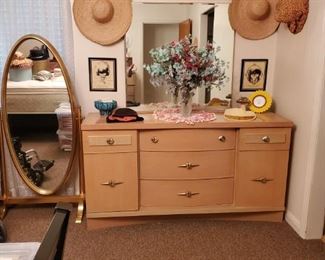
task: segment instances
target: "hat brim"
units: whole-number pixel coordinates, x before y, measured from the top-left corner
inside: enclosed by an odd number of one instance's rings
[[[129,28],[131,24],[132,18],[132,5],[131,0],[111,0],[114,10],[114,14],[112,18],[109,22],[105,23],[100,23],[95,20],[92,15],[92,7],[96,0],[78,0],[73,2],[73,13],[76,25],[80,31],[85,37],[94,42],[98,43],[102,45],[109,45],[114,43],[118,41],[125,35]]]
[[[229,19],[231,26],[238,34],[244,38],[252,40],[257,40],[266,38],[273,34],[278,28],[280,23],[276,21],[274,17],[275,13],[276,0],[268,0],[271,7],[269,15],[265,19],[261,20],[254,20],[249,17],[246,11],[247,10],[247,6],[250,0],[233,0],[228,9]]]

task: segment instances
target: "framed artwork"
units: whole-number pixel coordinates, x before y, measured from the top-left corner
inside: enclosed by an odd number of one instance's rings
[[[90,57],[88,59],[89,71],[89,75],[90,91],[117,91],[117,78],[116,63],[116,59],[114,58],[96,58]]]
[[[267,75],[268,59],[242,59],[241,70],[240,91],[248,91],[265,90],[266,86]]]

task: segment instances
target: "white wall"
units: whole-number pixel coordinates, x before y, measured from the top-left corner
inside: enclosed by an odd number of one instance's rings
[[[219,90],[218,88],[211,88],[211,97],[218,97],[222,99],[226,99],[226,95],[231,94],[232,87],[233,67],[234,40],[235,34],[230,24],[228,17],[228,5],[216,5],[214,12],[214,26],[213,41],[215,44],[215,46],[220,46],[221,50],[217,54],[218,57],[226,62],[228,65],[225,70],[225,74],[229,81],[225,82],[225,86]]]
[[[223,99],[229,94],[231,93],[232,85],[233,58],[234,48],[234,32],[232,29],[228,20],[228,4],[226,3],[224,4],[213,5],[203,4],[193,4],[189,9],[189,17],[192,21],[192,34],[194,43],[197,41],[198,46],[201,48],[205,47],[207,40],[207,15],[203,15],[211,9],[214,8],[214,15],[213,42],[215,45],[215,47],[221,47],[221,50],[217,53],[217,57],[225,61],[229,66],[225,71],[226,75],[229,79],[224,85],[221,90],[218,88],[211,88],[211,92],[210,94],[211,98],[215,97]],[[205,89],[199,88],[192,100],[196,103],[205,103]]]
[[[208,27],[207,20],[207,16],[202,14],[204,14],[205,13],[212,8],[214,7],[210,5],[194,4],[190,6],[189,11],[189,17],[192,21],[192,32],[193,40],[194,44],[197,41],[198,46],[201,48],[205,46],[207,41],[207,25]]]
[[[236,100],[241,96],[248,96],[253,92],[240,92],[241,63],[241,59],[268,59],[268,67],[267,74],[266,91],[272,95],[273,91],[274,80],[275,74],[274,74],[276,54],[277,40],[277,33],[276,33],[265,39],[259,40],[248,40],[244,38],[237,34],[235,36],[234,60],[233,75],[233,89],[232,93],[233,97],[233,105],[237,107]]]
[[[119,106],[125,106],[126,102],[126,83],[125,72],[126,74],[125,49],[124,40],[122,40],[113,45],[107,46],[103,46],[90,41],[81,34],[73,19],[74,54],[75,64],[75,84],[74,88],[78,101],[81,106],[83,116],[90,112],[97,111],[94,107],[94,100],[99,99],[113,99],[117,101]],[[88,58],[91,57],[98,57],[117,58],[117,92],[99,91],[90,91],[89,82],[89,77]],[[72,9],[73,0],[70,1]]]
[[[282,26],[278,31],[276,57],[273,97],[276,103],[276,112],[280,113],[293,121],[296,127],[294,138],[291,160],[288,200],[286,219],[303,238],[320,238],[324,221],[325,189],[324,158],[319,157],[324,155],[325,144],[324,129],[325,123],[324,112],[324,63],[325,31],[324,27],[325,7],[325,0],[311,0],[309,16],[305,27],[301,33],[294,35],[289,32],[286,26]]]

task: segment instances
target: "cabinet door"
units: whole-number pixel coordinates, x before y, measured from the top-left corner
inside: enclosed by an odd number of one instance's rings
[[[86,154],[84,157],[85,179],[86,199],[87,212],[93,213],[98,212],[123,211],[134,210],[138,210],[138,187],[137,164],[137,153],[117,153],[113,154]]]
[[[264,207],[283,207],[284,203],[286,186],[288,158],[288,151],[244,151],[238,153],[237,170],[235,190],[235,206]]]

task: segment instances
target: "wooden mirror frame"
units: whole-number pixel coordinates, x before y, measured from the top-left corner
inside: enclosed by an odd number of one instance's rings
[[[28,34],[18,39],[11,49],[7,58],[3,72],[2,85],[1,98],[2,108],[1,112],[2,120],[2,125],[4,134],[11,158],[15,167],[18,172],[20,176],[29,188],[38,194],[43,195],[51,195],[57,192],[67,181],[71,174],[73,164],[75,160],[76,153],[77,147],[79,140],[78,133],[77,118],[79,117],[76,112],[79,108],[73,92],[70,78],[68,72],[64,63],[58,52],[50,42],[44,38],[38,35],[32,34]],[[7,104],[6,100],[7,96],[7,85],[9,69],[11,61],[16,51],[19,47],[23,43],[28,40],[36,40],[43,44],[47,46],[49,50],[58,63],[61,69],[66,85],[70,103],[71,105],[72,127],[72,147],[71,154],[65,175],[62,179],[60,184],[53,189],[44,189],[34,185],[26,175],[26,174],[21,167],[12,144],[8,121]]]
[[[6,210],[5,205],[5,200],[6,196],[5,195],[5,179],[6,181],[5,174],[4,156],[3,141],[3,135],[2,128],[0,125],[0,172],[1,170],[0,175],[0,220],[4,218]],[[1,114],[1,110],[0,112]]]

